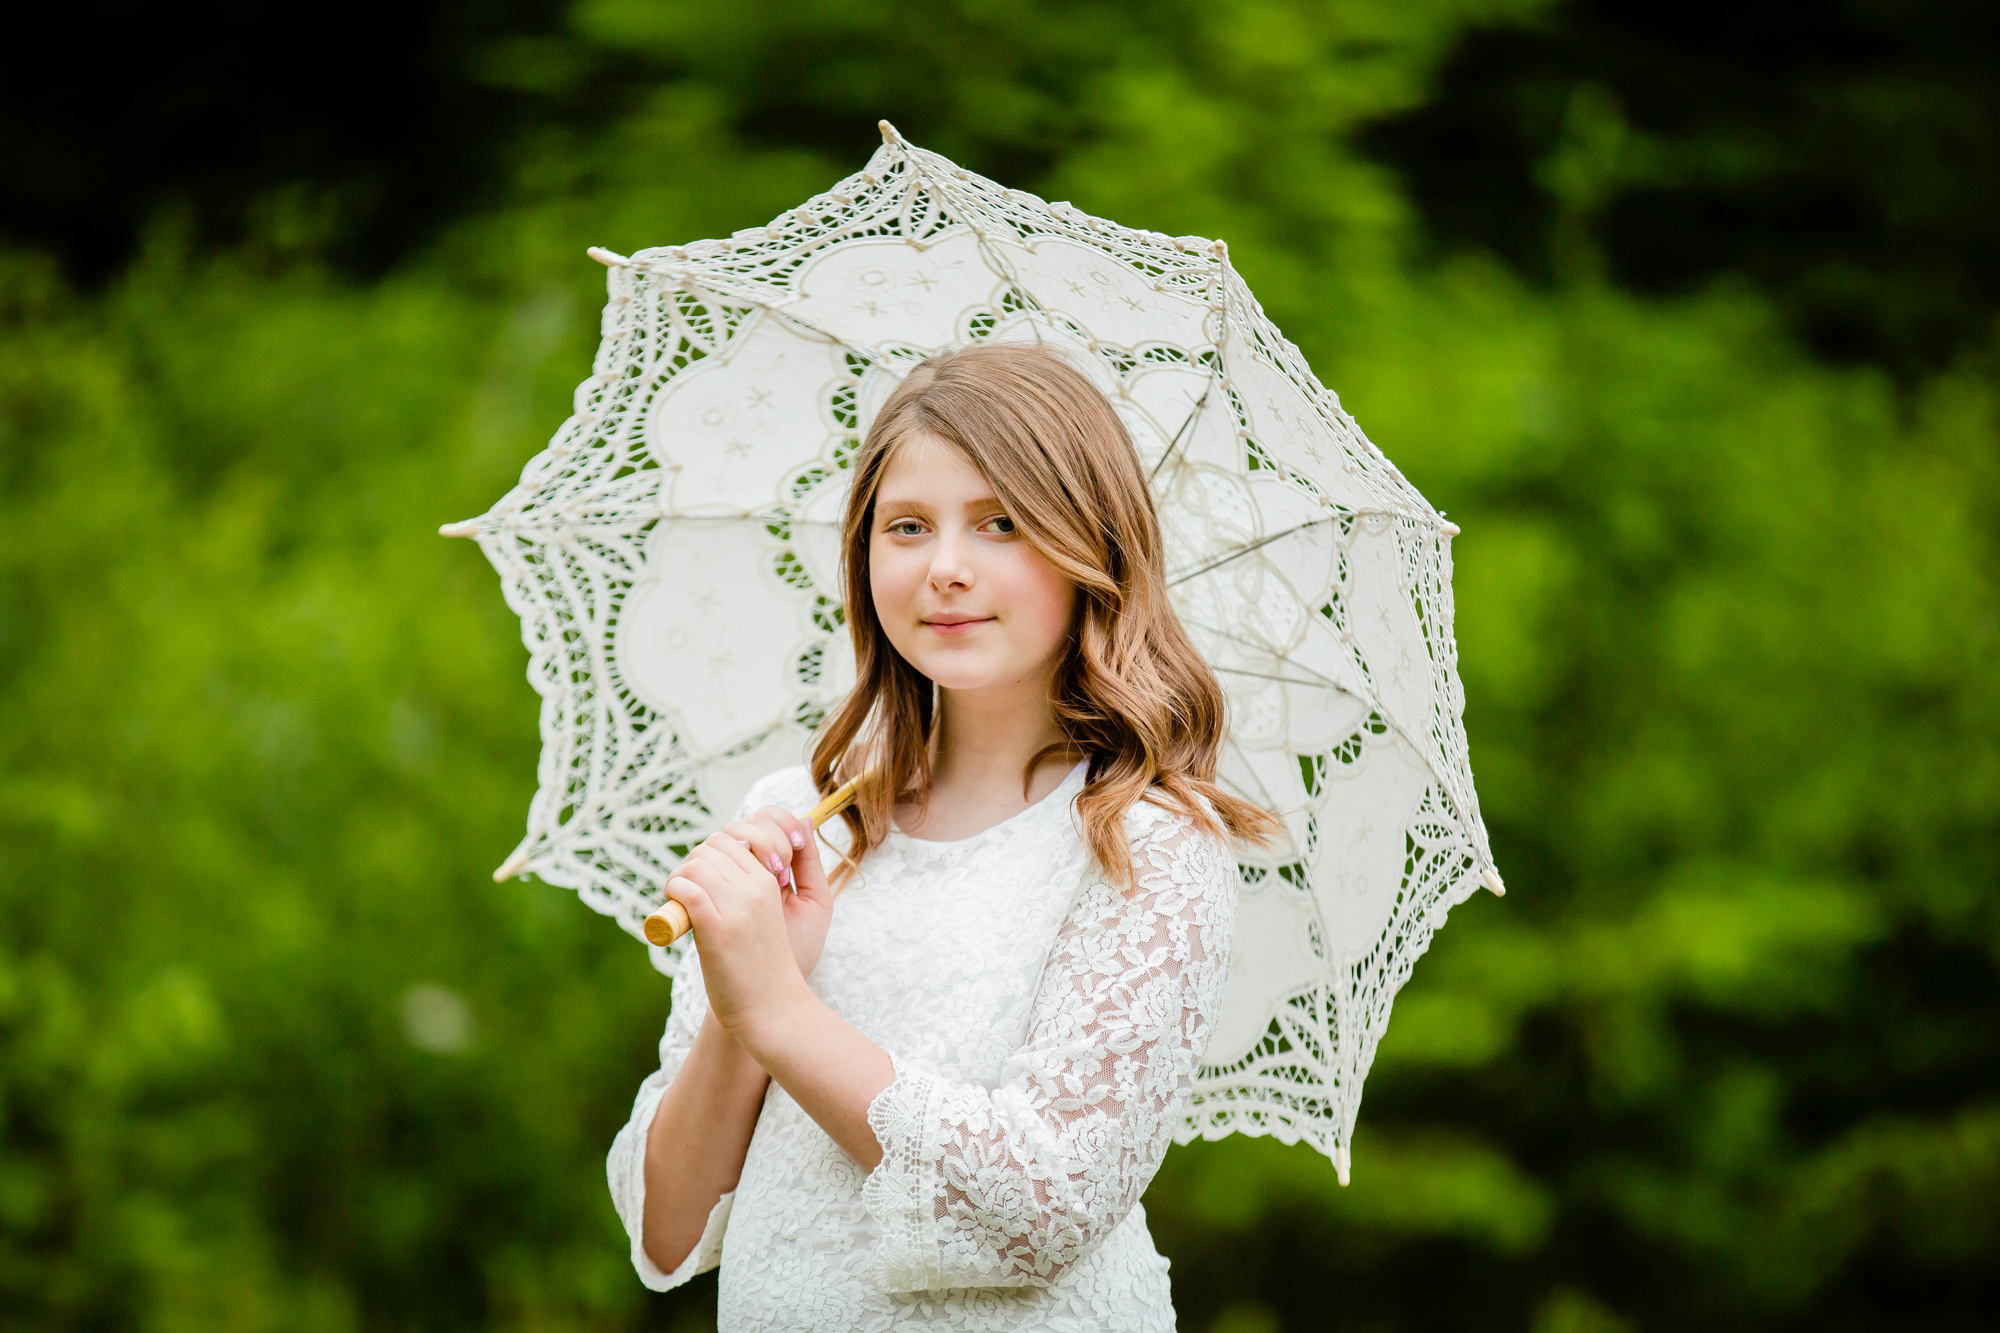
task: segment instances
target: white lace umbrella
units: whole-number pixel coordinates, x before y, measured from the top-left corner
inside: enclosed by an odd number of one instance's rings
[[[1343,1182],[1362,1085],[1396,993],[1448,910],[1483,883],[1499,892],[1467,758],[1453,635],[1448,524],[1364,436],[1262,311],[1217,242],[1134,231],[987,181],[904,142],[885,122],[884,145],[862,172],[770,223],[723,240],[597,258],[611,268],[596,373],[577,390],[574,413],[491,512],[443,531],[478,539],[522,620],[545,741],[526,837],[495,877],[527,872],[569,888],[636,935],[684,850],[723,823],[756,777],[801,760],[809,735],[853,681],[835,565],[849,462],[876,409],[910,366],[940,348],[1033,339],[1062,350],[1109,395],[1153,476],[1178,611],[1230,695],[1223,782],[1284,818],[1284,838],[1245,858],[1229,990],[1181,1139],[1245,1132],[1308,1141],[1333,1158]]]

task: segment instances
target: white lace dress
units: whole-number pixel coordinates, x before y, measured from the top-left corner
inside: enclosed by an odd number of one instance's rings
[[[646,1080],[608,1159],[609,1182],[641,1281],[663,1291],[720,1262],[718,1325],[722,1333],[791,1329],[1170,1330],[1174,1325],[1166,1262],[1154,1249],[1139,1200],[1171,1141],[1221,997],[1235,903],[1236,866],[1225,845],[1145,801],[1126,817],[1137,892],[1122,892],[1094,870],[1072,812],[1085,772],[1080,764],[1051,796],[977,837],[939,844],[894,833],[862,862],[865,879],[841,894],[811,989],[893,1058],[896,1076],[868,1112],[884,1158],[866,1173],[774,1082],[767,1093],[736,1191],[718,1201],[696,1250],[670,1275],[652,1264],[641,1249],[646,1131],[708,1008],[697,957],[690,951],[675,982],[659,1071]],[[768,776],[747,797],[746,810],[772,803],[802,813],[818,798],[804,768]]]

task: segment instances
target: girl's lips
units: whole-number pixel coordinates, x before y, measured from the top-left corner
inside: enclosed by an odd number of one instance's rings
[[[948,636],[962,635],[981,625],[991,623],[992,617],[984,618],[949,620],[927,620],[923,622],[926,627],[940,634]]]

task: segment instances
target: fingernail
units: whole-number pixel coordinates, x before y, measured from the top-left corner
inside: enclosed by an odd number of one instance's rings
[[[806,842],[803,834],[794,830],[790,835],[791,842],[794,848],[802,848]]]
[[[783,870],[779,876],[779,882],[782,887],[788,887],[792,882],[792,877],[789,870]]]
[[[769,859],[769,864],[772,871],[776,874],[782,875],[784,870],[783,862],[774,853]]]

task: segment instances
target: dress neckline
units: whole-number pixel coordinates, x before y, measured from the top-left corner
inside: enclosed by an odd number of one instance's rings
[[[1077,762],[1055,789],[1023,809],[977,833],[959,839],[947,840],[922,839],[905,832],[892,821],[888,836],[914,848],[943,850],[966,846],[998,835],[1021,823],[1045,808],[1058,809],[1065,807],[1083,784],[1081,776],[1087,774],[1090,760],[1085,759]]]

